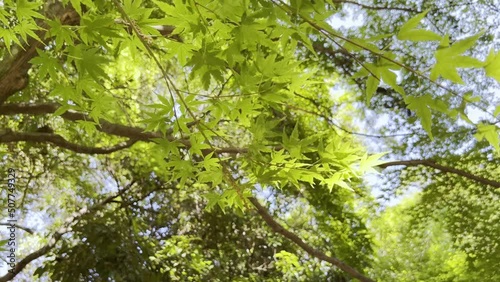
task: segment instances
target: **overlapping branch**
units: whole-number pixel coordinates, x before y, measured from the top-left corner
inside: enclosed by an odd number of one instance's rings
[[[96,127],[99,131],[111,135],[129,138],[127,142],[108,148],[89,147],[71,143],[58,134],[34,132],[7,132],[0,136],[0,143],[17,142],[21,141],[39,143],[49,143],[78,153],[93,154],[107,154],[130,147],[137,141],[150,141],[156,138],[166,138],[171,141],[179,142],[188,148],[192,146],[189,140],[177,139],[172,136],[172,130],[167,131],[166,135],[156,132],[146,132],[141,128],[112,123],[101,119]],[[28,44],[29,48],[19,53],[10,60],[11,64],[8,70],[0,72],[0,115],[28,114],[32,115],[53,113],[58,109],[58,104],[12,104],[2,105],[10,96],[27,86],[27,74],[30,67],[29,61],[36,55],[36,48],[40,47],[43,43],[32,40]],[[276,221],[262,205],[254,198],[249,199],[265,222],[275,231],[293,242],[313,256],[321,260],[328,262],[361,281],[372,281],[353,268],[336,258],[329,256],[306,243],[300,237],[286,229]],[[13,279],[27,264],[49,252],[66,232],[70,232],[70,226],[82,216],[90,212],[90,210],[83,210],[71,219],[68,224],[55,233],[48,244],[27,256],[17,264],[13,272],[0,278],[0,282]],[[430,160],[412,160],[408,161],[390,162],[378,166],[382,168],[399,165],[412,166],[423,165],[435,168],[445,172],[453,173],[495,187],[500,187],[500,183],[477,176],[461,170],[440,165]],[[67,111],[60,116],[68,121],[93,120],[86,115],[72,111]],[[247,148],[216,148],[215,151],[221,153],[247,153]],[[338,1],[338,2],[354,4],[369,9],[390,9],[385,7],[373,7],[351,1]],[[114,200],[118,195],[107,199],[91,209],[92,211]],[[413,10],[405,8],[393,8],[403,11],[413,12]],[[70,22],[76,20],[69,18]],[[45,38],[41,32],[40,37]]]
[[[399,7],[379,6],[372,6],[361,3],[355,1],[347,0],[335,0],[332,2],[337,3],[345,3],[355,5],[365,9],[372,10],[395,10],[407,12],[412,13],[419,13],[419,11],[414,9],[408,8]]]
[[[138,140],[131,139],[127,141],[112,147],[105,148],[84,146],[69,142],[61,136],[57,134],[48,133],[30,132],[7,132],[0,136],[0,143],[7,143],[25,141],[23,142],[42,143],[50,143],[62,148],[68,149],[77,153],[90,154],[108,154],[127,148],[131,147]]]
[[[258,213],[271,229],[275,232],[280,234],[294,243],[304,250],[309,254],[319,259],[330,263],[353,277],[358,279],[364,282],[373,282],[375,281],[365,276],[359,272],[355,269],[338,259],[334,257],[329,256],[322,252],[316,249],[304,241],[298,236],[294,233],[289,231],[276,221],[269,213],[266,208],[262,206],[256,198],[250,196],[249,200],[253,205],[256,209]]]
[[[18,262],[14,268],[5,275],[0,278],[0,282],[4,282],[12,280],[18,274],[30,263],[34,260],[39,258],[47,254],[50,250],[54,248],[57,242],[61,239],[63,235],[71,231],[71,227],[83,216],[94,212],[100,209],[111,202],[118,197],[122,195],[127,191],[133,186],[135,182],[132,182],[117,193],[108,197],[90,208],[83,208],[77,212],[69,218],[65,220],[65,224],[57,231],[54,233],[48,243],[36,251],[28,255]]]
[[[96,129],[107,134],[144,141],[154,138],[163,138],[162,134],[158,132],[146,132],[141,128],[123,125],[109,122],[101,118],[98,125],[96,125]],[[24,103],[13,103],[0,106],[0,115],[28,114],[32,115],[53,114],[59,107],[59,105],[54,103],[28,104]],[[70,121],[91,121],[94,120],[87,115],[73,111],[67,111],[60,116],[63,118]],[[166,134],[170,134],[173,130],[169,130]]]
[[[14,226],[14,227],[22,230],[30,234],[34,234],[34,231],[30,228],[17,224],[13,224],[8,222],[0,222],[0,226]]]
[[[0,142],[4,142],[8,140],[13,140],[7,142],[15,142],[14,139],[18,137],[17,141],[46,142],[50,142],[61,147],[77,152],[92,154],[106,153],[106,150],[111,151],[118,149],[120,145],[110,148],[91,148],[72,144],[60,137],[52,135],[37,133],[17,133],[13,136],[9,134],[0,137]],[[99,125],[96,125],[96,129],[107,134],[128,138],[134,141],[130,141],[129,147],[136,141],[146,141],[150,141],[155,138],[163,138],[164,134],[157,132],[145,132],[143,128],[123,125],[109,122],[101,118]],[[500,182],[488,179],[457,168],[442,165],[433,160],[407,160],[389,162],[379,165],[380,168],[385,168],[391,166],[415,166],[422,165],[438,169],[444,172],[451,173],[476,181],[480,183],[498,188],[500,187]],[[57,109],[59,105],[52,103],[34,104],[13,103],[0,105],[0,115],[29,114],[33,115],[48,114],[54,113]],[[91,120],[91,118],[84,114],[72,111],[67,111],[61,115],[64,119],[72,121],[85,120]],[[243,154],[248,152],[247,148],[228,147],[216,149],[216,153]],[[191,146],[189,140],[177,139],[171,136],[172,128],[166,131],[168,141],[178,141],[189,149]],[[208,154],[211,151],[207,149],[204,153]],[[126,144],[122,144],[122,149],[126,148]]]
[[[172,134],[173,130],[168,128],[165,135],[159,132],[146,132],[143,128],[124,125],[110,122],[101,118],[95,128],[100,131],[107,134],[122,137],[129,138],[131,142],[128,147],[137,141],[143,141],[150,142],[157,138],[165,138],[171,142],[178,142],[187,148],[191,148],[191,142],[186,139],[175,138]],[[113,148],[118,150],[126,148],[128,143],[115,146],[111,148],[94,148],[82,146],[70,143],[59,136],[54,134],[28,133],[10,133],[0,137],[0,143],[20,141],[35,142],[49,142],[59,146],[79,153],[94,154],[104,154],[113,152]],[[58,109],[59,105],[54,103],[30,104],[18,103],[5,104],[0,106],[0,115],[12,115],[19,114],[38,115],[54,113]],[[249,150],[245,148],[231,147],[224,147],[222,148],[208,149],[202,150],[203,154],[208,154],[213,151],[216,153],[225,153],[232,154],[245,153]],[[68,121],[83,121],[92,120],[88,115],[73,111],[67,111],[60,116]],[[186,125],[190,128],[194,122]]]
[[[475,181],[482,184],[488,185],[493,187],[500,188],[500,182],[485,178],[460,169],[442,165],[437,163],[433,160],[426,159],[424,160],[417,160],[395,161],[389,162],[379,165],[380,168],[386,168],[392,166],[417,166],[421,165],[437,169],[447,173],[455,174]]]

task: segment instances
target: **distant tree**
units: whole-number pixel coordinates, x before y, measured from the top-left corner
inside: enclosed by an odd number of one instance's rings
[[[9,205],[15,204],[17,261],[0,280],[111,281],[356,281],[427,279],[435,274],[445,279],[499,278],[498,205],[499,173],[498,96],[494,90],[500,78],[500,60],[492,28],[499,15],[493,2],[468,3],[439,1],[391,2],[245,0],[101,1],[80,0],[48,1],[0,1],[0,147],[3,185],[1,205],[6,222]],[[383,210],[372,194],[372,189],[389,197],[413,187],[422,190],[413,204]],[[358,28],[333,28],[330,20],[348,11],[360,13],[368,24]],[[371,187],[363,176],[379,171],[381,181]],[[453,16],[462,11],[469,17],[482,15],[476,20]],[[448,266],[427,268],[435,262],[452,263]],[[437,241],[425,242],[425,233]],[[411,254],[426,254],[423,261]],[[5,228],[1,239],[11,236]],[[5,245],[4,258],[12,251]],[[384,233],[402,237],[383,238]]]

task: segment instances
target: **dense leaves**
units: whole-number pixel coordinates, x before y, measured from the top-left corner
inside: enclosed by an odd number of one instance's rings
[[[390,2],[244,0],[102,1],[4,1],[0,3],[0,164],[16,171],[16,190],[2,190],[3,211],[14,196],[18,223],[37,227],[34,234],[17,236],[18,263],[0,281],[20,278],[61,281],[434,281],[494,281],[499,279],[498,180],[499,129],[498,124],[498,49],[492,28],[499,14],[494,3],[481,1],[476,5],[442,1]],[[339,28],[332,23],[348,12],[359,13],[366,24],[361,27]],[[401,193],[411,198],[388,208],[372,195],[392,198]],[[3,180],[10,177],[6,168],[0,172]]]

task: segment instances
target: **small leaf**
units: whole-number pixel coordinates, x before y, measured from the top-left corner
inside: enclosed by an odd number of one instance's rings
[[[498,82],[500,83],[500,57],[499,53],[494,53],[493,49],[491,49],[490,53],[487,58],[485,62],[486,66],[484,68],[486,72],[486,75],[493,78]]]
[[[34,58],[30,60],[30,63],[34,65],[38,65],[40,66],[39,73],[41,79],[45,78],[47,74],[55,81],[58,77],[58,72],[56,71],[65,72],[57,59],[49,56],[48,53],[41,51],[37,48],[38,56],[39,57],[34,57]]]
[[[426,15],[430,10],[431,9],[427,9],[427,10],[417,15],[409,20],[402,26],[398,35],[398,39],[400,35],[405,33],[411,30],[416,28],[420,22]]]
[[[420,119],[422,127],[428,134],[431,139],[433,138],[431,127],[432,123],[432,114],[430,110],[428,105],[430,100],[432,100],[431,96],[427,94],[420,97],[409,96],[405,97],[405,101],[408,105],[407,108],[415,112],[415,113]]]
[[[182,66],[186,66],[188,59],[192,57],[193,53],[193,47],[192,47],[188,44],[186,44],[174,41],[170,41],[169,44],[169,48],[172,53],[172,55],[176,55],[179,62]]]
[[[34,18],[38,18],[42,19],[45,17],[36,11],[39,10],[39,3],[31,3],[25,0],[19,0],[17,1],[17,5],[16,14],[18,19],[27,18],[29,19]]]
[[[379,69],[382,80],[387,84],[392,87],[395,91],[404,96],[405,94],[403,88],[397,84],[397,75],[387,67],[380,67]]]
[[[485,139],[494,147],[497,152],[500,152],[500,140],[499,135],[497,131],[497,127],[495,125],[482,123],[477,125],[477,133],[473,136],[475,136],[477,140],[481,141],[481,140]]]
[[[388,153],[384,152],[382,153],[375,154],[370,156],[364,155],[360,162],[359,169],[363,172],[374,172],[378,173],[377,171],[373,169],[375,167],[385,162],[379,159]]]
[[[459,68],[481,67],[485,64],[474,58],[466,56],[462,56],[460,55],[471,47],[484,32],[480,32],[480,33],[457,42],[451,46],[447,47],[443,47],[442,45],[449,42],[442,43],[435,53],[436,63],[432,69],[429,77],[431,80],[435,80],[440,76],[453,82],[460,84],[464,84],[457,70]]]

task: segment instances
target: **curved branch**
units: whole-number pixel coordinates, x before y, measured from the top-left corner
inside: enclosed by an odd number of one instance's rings
[[[349,0],[335,0],[332,2],[337,3],[346,3],[351,4],[362,7],[362,8],[372,10],[395,10],[407,12],[412,13],[419,13],[419,11],[414,9],[409,8],[391,7],[375,6],[371,6],[353,1]]]
[[[94,212],[109,203],[112,203],[114,199],[122,195],[127,191],[133,186],[135,182],[133,181],[117,193],[108,197],[107,198],[88,209],[84,207],[64,221],[65,223],[59,230],[54,233],[48,243],[36,251],[28,255],[18,262],[15,267],[6,274],[0,278],[0,282],[4,282],[12,280],[15,276],[21,272],[29,263],[36,259],[37,259],[46,254],[55,247],[56,243],[60,240],[63,235],[71,231],[71,227],[83,216],[90,213]]]
[[[32,261],[44,255],[50,251],[54,247],[56,242],[67,232],[64,228],[55,233],[52,237],[50,242],[41,248],[34,252],[28,255],[20,261],[16,263],[16,266],[6,274],[0,278],[0,282],[10,281],[18,274]]]
[[[358,279],[364,282],[373,282],[375,281],[365,276],[359,272],[355,269],[336,258],[329,256],[306,243],[300,237],[286,229],[282,225],[275,221],[273,217],[269,213],[266,208],[262,206],[256,198],[250,196],[249,200],[257,210],[258,213],[273,231],[280,234],[296,244],[301,248],[311,255],[319,259],[330,263],[353,277]]]
[[[19,229],[23,230],[28,233],[30,234],[34,234],[34,231],[30,228],[16,224],[12,224],[7,222],[0,222],[0,226],[13,226]]]
[[[10,96],[23,89],[28,85],[28,72],[31,67],[30,60],[37,55],[37,48],[43,48],[43,45],[52,38],[46,36],[46,32],[50,27],[41,20],[37,20],[41,30],[36,31],[35,34],[40,38],[46,38],[44,43],[30,37],[24,47],[14,46],[16,52],[10,52],[16,55],[9,55],[0,62],[0,105],[2,105]],[[62,4],[57,1],[52,5],[46,11],[46,17],[57,17],[63,25],[75,25],[79,23],[80,18],[76,11],[68,5],[64,8],[62,8]]]
[[[141,128],[122,125],[109,122],[101,118],[98,125],[96,125],[96,129],[104,133],[139,140],[146,140],[154,138],[163,138],[162,134],[158,132],[146,132]],[[55,103],[30,104],[20,103],[13,103],[0,106],[0,115],[28,114],[32,115],[51,114],[55,112],[61,106]],[[81,120],[86,121],[90,121],[94,120],[87,115],[73,111],[67,111],[60,116],[66,120],[77,121]]]
[[[51,143],[57,146],[73,151],[77,153],[90,154],[109,154],[132,146],[132,145],[138,141],[132,139],[125,142],[112,147],[107,148],[103,148],[89,147],[76,144],[70,142],[66,140],[61,136],[57,134],[43,133],[37,133],[39,132],[31,133],[9,132],[0,136],[0,143],[20,142],[21,141],[39,143]]]
[[[471,173],[466,171],[438,164],[433,160],[428,159],[426,160],[416,160],[396,161],[388,162],[383,164],[377,165],[381,168],[386,168],[392,166],[417,166],[422,165],[440,170],[447,173],[451,173],[473,180],[482,184],[489,185],[500,189],[500,182],[488,179]]]
[[[159,132],[146,132],[143,128],[123,125],[110,122],[104,119],[100,119],[98,124],[96,125],[96,129],[104,133],[127,138],[138,141],[145,141],[150,142],[156,138],[165,138],[163,134]],[[52,114],[59,108],[59,105],[54,103],[31,104],[19,103],[12,103],[8,104],[0,105],[0,115],[4,115],[27,114],[31,115]],[[60,116],[67,120],[74,121],[85,120],[83,121],[92,120],[89,116],[75,111],[67,111]],[[215,148],[215,153],[222,153],[235,154],[248,152],[248,149],[244,148],[230,147],[225,147],[223,148]],[[191,148],[191,144],[189,140],[175,138],[171,135],[173,131],[171,128],[166,131],[166,138],[171,142],[177,141],[187,148]],[[206,155],[213,151],[212,149],[206,149],[201,151]],[[188,127],[193,126],[196,122],[187,124]]]

